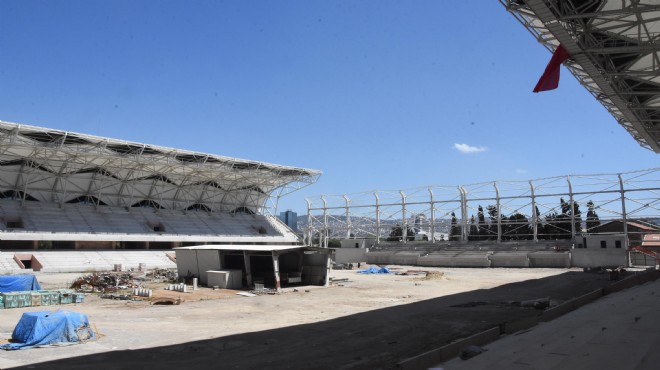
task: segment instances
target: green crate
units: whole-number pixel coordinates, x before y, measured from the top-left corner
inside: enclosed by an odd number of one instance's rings
[[[31,292],[7,292],[2,294],[4,297],[4,308],[16,308],[27,307],[31,306]]]
[[[74,300],[74,291],[69,289],[61,289],[59,290],[60,296],[60,304],[72,304]]]
[[[55,290],[39,290],[35,292],[40,295],[41,295],[41,306],[58,305],[60,302],[60,292]]]
[[[73,296],[73,302],[76,303],[83,303],[84,301],[85,294],[83,293],[74,293]]]

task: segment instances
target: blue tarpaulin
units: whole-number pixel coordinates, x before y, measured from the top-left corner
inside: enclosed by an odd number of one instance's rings
[[[0,345],[0,349],[10,350],[27,349],[38,346],[72,344],[84,341],[91,340],[96,338],[94,333],[90,328],[87,315],[79,313],[62,310],[48,311],[28,312],[24,313],[15,328],[12,334],[12,343]]]
[[[0,293],[6,292],[23,291],[37,290],[41,290],[41,287],[37,280],[35,276],[30,274],[20,275],[0,276]]]
[[[379,268],[377,267],[370,267],[370,268],[363,270],[356,271],[359,273],[364,274],[386,274],[390,273],[389,269],[386,267]]]

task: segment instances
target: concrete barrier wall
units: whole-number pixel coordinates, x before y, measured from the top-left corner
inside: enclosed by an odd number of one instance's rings
[[[627,252],[624,248],[616,249],[604,249],[600,248],[596,249],[579,248],[571,249],[571,264],[575,267],[597,267],[620,266],[628,267]]]
[[[418,259],[418,265],[421,266],[438,267],[442,267],[451,266],[453,257],[455,256],[455,252],[450,254],[430,254],[426,256],[420,256]]]
[[[530,262],[529,267],[557,268],[566,268],[570,267],[571,263],[570,252],[529,252],[528,257]]]
[[[376,264],[381,265],[386,264],[390,264],[390,256],[394,253],[390,252],[370,252],[366,254],[366,262],[370,264]]]
[[[627,289],[633,286],[656,280],[660,277],[660,270],[648,270],[645,272],[640,274],[636,274],[614,283],[604,288],[603,287],[604,294],[608,294]]]
[[[575,310],[576,309],[592,302],[600,298],[604,295],[603,290],[604,289],[598,289],[591,292],[576,298],[570,301],[573,305]]]
[[[504,252],[497,252],[489,256],[490,262],[491,267],[517,267],[521,268],[525,267],[529,267],[529,259],[526,253]]]
[[[336,248],[335,251],[335,263],[351,263],[366,262],[368,249],[362,248]]]
[[[364,262],[382,265],[386,264],[405,265],[414,265],[436,267],[512,267],[521,268],[530,267],[553,268],[586,267],[627,266],[627,251],[620,249],[600,249],[596,250],[582,249],[572,249],[571,252],[552,252],[548,251],[526,252],[517,252],[503,251],[499,252],[485,251],[441,251],[424,255],[418,252],[373,251],[366,254],[363,261],[353,260],[339,263]],[[338,249],[338,253],[343,253],[342,249]]]
[[[424,353],[414,357],[403,360],[397,364],[397,368],[404,370],[415,370],[428,368],[460,355],[461,351],[467,347],[473,345],[481,346],[498,339],[500,335],[500,327],[496,327],[457,341],[436,349]]]
[[[402,265],[417,265],[419,258],[421,254],[412,252],[398,252],[390,256],[389,263],[393,264]]]
[[[458,254],[452,259],[451,266],[454,267],[491,267],[491,262],[488,257],[489,257],[489,252],[477,253],[471,252],[469,253],[464,253]]]
[[[519,331],[528,329],[538,324],[539,320],[538,316],[533,316],[531,317],[522,319],[511,322],[507,322],[502,325],[501,330],[502,334],[511,334]]]

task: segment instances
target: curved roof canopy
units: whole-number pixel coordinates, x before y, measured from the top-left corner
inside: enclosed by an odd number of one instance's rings
[[[180,210],[201,209],[207,211],[232,211],[261,213],[269,197],[278,197],[317,182],[321,171],[272,164],[100,137],[0,121],[0,198],[9,198],[64,203],[80,202],[125,207],[137,206]]]
[[[571,56],[564,64],[588,91],[605,106],[614,117],[633,137],[640,145],[660,154],[660,2],[653,0],[500,0],[509,11],[547,48],[553,52],[560,43]]]

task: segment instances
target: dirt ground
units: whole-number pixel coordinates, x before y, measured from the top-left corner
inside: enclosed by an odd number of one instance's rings
[[[311,287],[285,288],[281,294],[243,297],[232,291],[202,288],[194,293],[176,293],[162,290],[163,284],[153,284],[155,296],[182,297],[181,305],[151,305],[146,301],[137,302],[102,299],[97,295],[88,295],[84,303],[46,307],[86,313],[99,334],[99,340],[71,346],[0,352],[0,368],[61,369],[127,369],[131,368],[190,369],[223,368],[254,369],[392,369],[399,361],[499,324],[538,314],[537,310],[515,306],[511,302],[547,297],[558,303],[609,284],[608,276],[571,269],[524,269],[502,268],[480,269],[456,268],[423,268],[434,273],[427,277],[395,275],[362,275],[353,270],[332,271],[333,278],[349,280],[329,287]],[[0,310],[0,339],[8,340],[23,311],[43,311],[45,307]],[[36,274],[44,289],[66,288],[79,274]],[[397,273],[421,267],[395,266]]]

